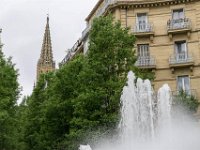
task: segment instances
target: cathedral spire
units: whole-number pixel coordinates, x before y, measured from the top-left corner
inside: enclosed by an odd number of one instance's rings
[[[51,40],[50,32],[49,23],[49,16],[47,16],[47,21],[44,35],[42,47],[41,52],[40,59],[42,59],[44,61],[52,61],[53,59],[52,49]]]
[[[2,29],[0,29],[0,52],[2,52],[3,42],[2,44],[1,37]]]
[[[44,37],[43,38],[43,42],[41,50],[41,52],[37,67],[37,79],[39,78],[40,74],[45,73],[52,71],[56,70],[55,69],[55,62],[53,60],[53,56],[51,40],[50,32],[49,21],[49,17],[47,14],[47,21],[45,29]]]

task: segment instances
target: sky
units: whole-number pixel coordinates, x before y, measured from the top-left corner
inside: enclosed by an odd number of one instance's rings
[[[19,69],[19,83],[23,88],[22,95],[30,95],[32,92],[34,83],[36,79],[36,66],[40,55],[45,27],[47,14],[49,14],[50,20],[50,25],[51,35],[53,54],[58,68],[58,63],[62,61],[62,60],[66,54],[67,49],[71,48],[76,41],[81,37],[81,32],[85,29],[86,25],[85,19],[97,2],[99,0],[0,0],[0,27],[3,30],[2,35],[2,41],[4,45],[3,50],[4,54],[8,57],[10,56],[14,59],[11,60],[16,64],[16,69]]]

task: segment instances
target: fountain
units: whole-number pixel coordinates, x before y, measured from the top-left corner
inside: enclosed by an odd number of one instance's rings
[[[123,88],[123,93],[121,97],[121,102],[122,106],[121,111],[121,120],[119,126],[121,138],[122,138],[123,142],[127,141],[134,138],[134,140],[144,140],[147,138],[153,138],[155,133],[154,126],[155,113],[153,110],[154,103],[153,98],[154,95],[151,86],[150,81],[146,80],[144,81],[140,79],[137,80],[136,87],[135,84],[135,78],[136,78],[133,72],[129,72],[128,77],[128,85]]]
[[[121,119],[119,125],[119,137],[115,137],[115,142],[107,144],[103,143],[99,144],[95,150],[186,150],[190,149],[195,150],[200,150],[200,142],[198,142],[200,135],[199,129],[193,122],[187,123],[181,122],[181,127],[179,121],[172,120],[172,113],[171,115],[172,103],[171,90],[167,84],[164,85],[159,89],[156,95],[153,89],[149,80],[143,80],[139,78],[136,80],[134,73],[130,71],[128,74],[128,78],[127,85],[123,89],[121,97]],[[89,146],[79,150],[92,150]]]

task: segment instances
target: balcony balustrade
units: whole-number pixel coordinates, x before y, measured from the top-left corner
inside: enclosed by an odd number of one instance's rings
[[[194,65],[194,61],[192,55],[190,55],[186,53],[180,53],[178,54],[172,55],[169,59],[169,65],[171,69],[172,73],[174,73],[175,69],[186,67],[190,69],[191,72],[193,72]]]
[[[178,19],[175,19],[177,20],[172,19],[167,22],[167,25],[168,33],[174,33],[187,32],[191,30],[191,20],[188,18],[182,18]]]
[[[140,68],[144,68],[145,70],[145,68],[150,69],[156,68],[156,62],[154,57],[150,56],[142,56],[138,57],[138,58],[135,64],[135,65]]]
[[[153,32],[153,25],[149,23],[144,23],[142,24],[136,24],[134,28],[134,33],[138,33],[145,32],[143,33],[148,32]]]
[[[66,63],[70,60],[78,53],[79,53],[83,46],[83,42],[81,40],[80,38],[73,46],[70,50],[69,48],[65,57],[61,62],[59,65],[60,67]]]
[[[61,62],[59,63],[59,67],[61,67],[65,64],[70,60],[72,55],[71,54],[70,49],[67,53],[67,54]]]
[[[169,64],[172,65],[190,64],[192,63],[193,64],[194,63],[192,55],[190,55],[186,53],[177,53],[179,54],[172,55],[169,59]]]
[[[153,41],[153,37],[154,33],[153,24],[148,23],[145,23],[141,24],[136,24],[133,29],[133,32],[136,37],[150,37],[150,40]]]

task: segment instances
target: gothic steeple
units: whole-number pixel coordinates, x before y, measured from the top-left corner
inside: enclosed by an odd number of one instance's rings
[[[42,45],[40,57],[38,61],[37,68],[37,81],[38,79],[40,75],[40,74],[50,72],[55,70],[55,62],[53,61],[53,57],[51,41],[50,31],[49,24],[49,16],[47,16],[47,21],[44,35],[43,39],[43,43]]]

